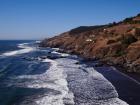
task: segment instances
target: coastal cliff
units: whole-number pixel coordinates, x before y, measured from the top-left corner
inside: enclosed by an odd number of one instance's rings
[[[115,22],[106,25],[90,26],[82,26],[71,30],[54,37],[48,39],[44,39],[40,44],[41,47],[53,47],[60,48],[60,50],[69,53],[76,54],[83,57],[87,59],[98,59],[103,62],[112,65],[118,65],[125,68],[124,70],[128,72],[135,72],[140,73],[140,14],[137,14],[139,15],[133,17],[127,18],[122,21],[117,23]]]

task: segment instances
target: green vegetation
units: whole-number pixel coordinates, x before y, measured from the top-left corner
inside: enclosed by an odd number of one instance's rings
[[[139,14],[136,16],[140,16],[140,12]]]
[[[124,19],[124,21],[122,22],[129,23],[133,21],[133,18],[132,17]]]
[[[140,21],[138,20],[133,20],[134,17],[130,17],[123,20],[124,23],[133,24],[140,24]],[[139,16],[140,16],[140,14],[136,15]]]
[[[107,44],[111,44],[116,42],[116,40],[108,40]]]
[[[122,44],[129,45],[132,43],[136,42],[137,40],[134,36],[130,35],[129,36],[123,37],[121,41]]]
[[[71,30],[70,31],[69,33],[72,35],[73,34],[78,34],[84,32],[90,31],[93,30],[97,30],[98,28],[98,32],[100,30],[101,32],[102,29],[107,27],[109,25],[97,25],[95,26],[81,26]]]
[[[115,56],[116,57],[118,57],[124,55],[126,53],[122,50],[117,50]]]
[[[140,24],[140,21],[129,21],[131,22],[127,22],[130,24]]]
[[[140,36],[140,28],[135,28],[135,34],[136,36]]]
[[[114,22],[113,23],[109,23],[108,26],[108,27],[112,27],[118,24],[119,23]]]

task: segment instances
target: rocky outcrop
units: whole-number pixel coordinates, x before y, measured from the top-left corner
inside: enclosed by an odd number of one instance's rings
[[[114,23],[106,25],[86,27],[79,27],[77,28],[61,34],[52,38],[47,39],[43,40],[40,44],[41,47],[58,47],[62,50],[69,53],[73,53],[88,59],[98,59],[103,62],[114,65],[119,65],[124,67],[126,71],[131,72],[139,72],[140,74],[140,24],[139,15],[136,16],[131,18],[129,18],[125,19],[125,20],[118,23]]]

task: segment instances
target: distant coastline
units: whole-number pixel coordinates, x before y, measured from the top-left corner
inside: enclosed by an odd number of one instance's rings
[[[104,63],[111,65],[116,65],[125,69],[122,69],[127,72],[131,72],[140,73],[140,51],[139,53],[140,47],[140,13],[136,16],[132,17],[124,19],[124,20],[117,23],[115,22],[105,25],[96,26],[92,26],[86,27],[88,26],[82,26],[63,33],[57,36],[47,39],[43,40],[40,44],[41,47],[53,47],[60,48],[60,51],[69,53],[76,54],[90,60],[91,59],[97,59]]]

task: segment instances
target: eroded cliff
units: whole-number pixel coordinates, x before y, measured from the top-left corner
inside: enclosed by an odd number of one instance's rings
[[[136,16],[135,17],[127,18],[124,20],[118,23],[113,23],[105,25],[98,26],[80,27],[73,29],[67,32],[61,34],[52,38],[47,39],[43,40],[40,44],[41,47],[57,47],[61,49],[66,52],[71,53],[77,54],[85,58],[91,59],[95,58],[107,63],[110,64],[123,66],[127,72],[139,72],[140,74],[140,14]]]

